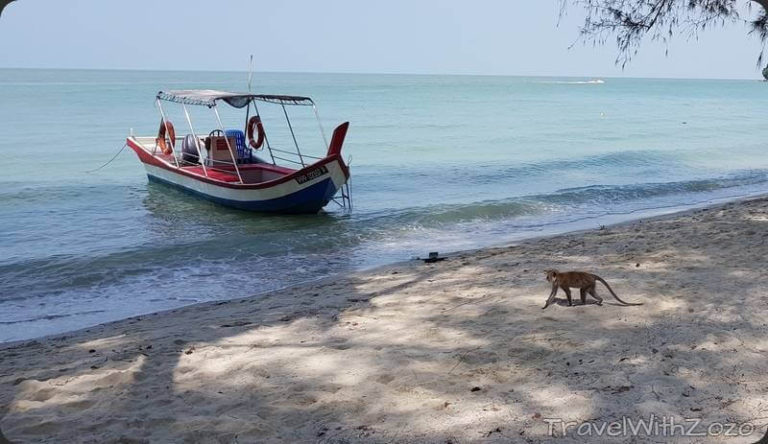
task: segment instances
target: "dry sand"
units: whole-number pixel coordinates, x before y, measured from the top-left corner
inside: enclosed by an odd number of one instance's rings
[[[12,442],[444,442],[551,442],[546,417],[598,424],[622,418],[648,419],[650,414],[702,419],[702,430],[712,422],[749,422],[759,428],[749,437],[672,438],[668,437],[615,438],[580,436],[573,430],[555,442],[755,442],[768,422],[768,276],[764,259],[768,253],[768,200],[761,199],[596,230],[530,241],[516,246],[463,253],[438,264],[399,264],[242,300],[205,304],[108,324],[69,334],[0,348],[0,429]],[[562,301],[543,312],[541,308],[549,290],[542,271],[547,268],[591,270],[605,277],[624,300],[646,302],[641,308],[611,305],[606,290],[599,288],[607,304],[567,307]]]

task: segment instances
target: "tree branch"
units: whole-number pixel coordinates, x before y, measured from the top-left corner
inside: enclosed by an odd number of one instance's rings
[[[750,0],[753,2],[757,3],[763,8],[763,12],[766,13],[768,13],[768,0]]]
[[[584,8],[587,14],[583,25],[580,30],[580,39],[603,45],[609,36],[614,36],[619,52],[616,62],[624,67],[637,52],[642,42],[647,38],[668,44],[674,35],[681,33],[688,34],[689,38],[696,38],[699,32],[716,25],[721,26],[728,22],[747,23],[750,28],[749,32],[757,35],[765,45],[768,40],[768,0],[561,0],[564,8],[566,3],[576,4]],[[739,16],[740,6],[756,3],[762,7],[755,17],[745,20]],[[762,51],[757,63],[762,63]]]

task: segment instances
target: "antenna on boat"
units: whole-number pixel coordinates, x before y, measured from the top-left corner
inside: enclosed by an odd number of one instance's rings
[[[253,71],[253,54],[251,54],[250,57],[249,64],[248,83],[248,90],[249,94],[251,92],[251,88]]]

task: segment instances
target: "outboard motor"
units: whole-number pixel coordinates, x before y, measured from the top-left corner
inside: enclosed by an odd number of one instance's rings
[[[182,160],[189,163],[198,164],[200,163],[198,152],[199,142],[196,137],[192,134],[187,134],[183,140],[182,145]],[[202,147],[200,147],[200,151],[202,151]]]

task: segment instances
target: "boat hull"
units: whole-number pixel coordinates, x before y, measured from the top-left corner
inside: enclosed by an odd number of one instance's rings
[[[330,200],[338,190],[329,179],[323,181],[299,192],[279,198],[263,200],[248,200],[244,201],[213,196],[189,187],[148,174],[149,181],[172,187],[209,201],[225,206],[242,210],[267,213],[294,214],[313,214],[319,212]]]
[[[129,146],[135,151],[145,168],[149,181],[173,187],[193,195],[228,207],[255,212],[289,214],[299,214],[316,213],[329,203],[339,190],[347,181],[349,176],[348,169],[339,156],[332,156],[275,180],[252,184],[228,183],[190,173],[154,156],[140,145],[129,140]]]

